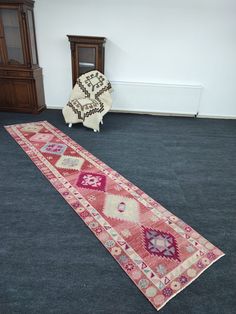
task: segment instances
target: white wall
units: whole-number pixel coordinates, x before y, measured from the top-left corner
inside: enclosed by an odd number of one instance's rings
[[[203,85],[200,107],[200,115],[223,116],[236,116],[236,0],[94,0],[36,0],[35,9],[36,30],[40,65],[43,69],[46,100],[48,106],[62,107],[66,102],[71,90],[71,67],[69,43],[66,34],[103,36],[107,37],[105,73],[111,81],[122,81],[145,82],[168,84]]]

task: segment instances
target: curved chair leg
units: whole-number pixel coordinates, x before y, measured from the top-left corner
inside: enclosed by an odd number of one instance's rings
[[[103,125],[103,120],[101,120],[101,125]]]
[[[69,123],[68,126],[70,129],[72,127],[72,123]]]

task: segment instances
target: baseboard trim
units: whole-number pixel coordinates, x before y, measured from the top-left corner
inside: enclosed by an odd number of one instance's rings
[[[196,117],[200,118],[204,118],[219,119],[227,119],[232,120],[236,119],[236,116],[234,115],[225,115],[227,116],[221,115],[210,115],[200,114]]]
[[[122,113],[139,114],[153,115],[160,116],[168,116],[191,117],[195,117],[195,115],[191,113],[175,113],[159,112],[143,111],[135,110],[131,110],[115,109],[111,109],[110,112],[118,113]]]
[[[140,114],[152,115],[161,116],[167,116],[186,117],[193,117],[200,118],[223,119],[227,119],[232,120],[236,119],[236,116],[232,115],[220,116],[222,115],[210,115],[198,114],[197,116],[191,113],[177,113],[159,112],[141,111],[137,110],[133,110],[115,109],[111,109],[110,112],[115,113],[121,113]],[[48,105],[46,109],[50,109],[62,110],[63,108],[64,107],[58,106],[52,106]]]
[[[48,105],[46,108],[46,109],[50,109],[51,111],[51,109],[62,110],[64,106],[52,106]]]

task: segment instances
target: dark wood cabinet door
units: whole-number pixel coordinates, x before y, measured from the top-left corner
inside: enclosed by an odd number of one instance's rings
[[[12,83],[12,88],[14,99],[14,105],[15,103],[17,107],[23,109],[32,108],[33,105],[34,107],[34,103],[32,97],[32,85],[30,81],[26,80],[14,80]]]
[[[21,32],[20,23],[20,13],[18,8],[8,8],[0,8],[0,16],[2,28],[2,36],[4,36],[5,42],[4,46],[6,59],[6,64],[11,65],[23,65],[27,62],[24,54],[23,45],[23,37]]]
[[[46,108],[44,95],[42,69],[38,65],[37,43],[36,43],[34,17],[33,11],[34,1],[30,0],[0,0],[0,83],[0,110],[34,113],[39,112]]]
[[[12,94],[12,85],[10,81],[8,80],[0,79],[0,109],[6,109],[4,108],[12,107],[13,103]]]

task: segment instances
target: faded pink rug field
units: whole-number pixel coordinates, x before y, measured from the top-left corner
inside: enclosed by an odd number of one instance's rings
[[[161,309],[167,302],[197,278],[200,274],[221,257],[225,254],[204,238],[189,226],[115,171],[99,160],[67,136],[46,121],[6,126],[6,129],[58,191],[84,221],[89,228],[103,244],[135,284],[157,310]]]

